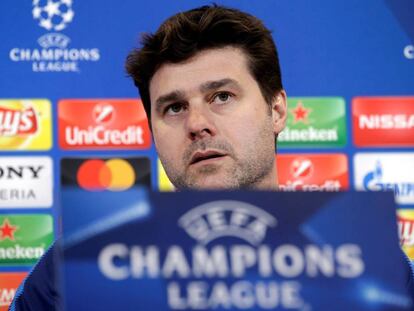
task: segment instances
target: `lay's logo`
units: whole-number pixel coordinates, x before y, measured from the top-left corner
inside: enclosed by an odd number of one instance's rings
[[[408,257],[412,260],[414,260],[414,210],[408,209],[399,209],[397,211],[398,229],[400,244],[402,248]]]
[[[5,150],[47,150],[51,148],[52,141],[51,106],[49,101],[45,100],[0,100],[0,149]]]
[[[410,247],[414,247],[414,219],[411,219],[400,217],[398,219],[399,234],[400,236],[400,241],[401,245]]]
[[[27,134],[33,134],[37,132],[38,126],[38,122],[36,114],[32,106],[21,111],[17,109],[12,109],[4,107],[0,107],[0,135],[7,136],[22,135]]]

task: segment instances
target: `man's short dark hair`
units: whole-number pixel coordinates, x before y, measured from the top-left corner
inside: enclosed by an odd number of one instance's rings
[[[239,48],[247,54],[249,70],[259,86],[264,99],[270,104],[272,100],[283,88],[277,51],[270,32],[258,18],[235,9],[213,5],[211,6],[204,6],[176,14],[165,21],[154,34],[144,34],[142,41],[142,48],[134,50],[128,55],[126,62],[126,69],[128,73],[134,80],[134,84],[138,87],[149,122],[151,109],[149,86],[151,80],[156,71],[165,63],[180,63],[194,56],[199,52],[204,50],[232,46]]]

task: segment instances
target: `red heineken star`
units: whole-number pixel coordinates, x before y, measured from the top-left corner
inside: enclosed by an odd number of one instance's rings
[[[13,241],[15,240],[14,235],[15,232],[18,228],[18,226],[14,226],[10,224],[9,220],[7,219],[8,218],[4,219],[3,223],[0,227],[0,241],[1,241],[7,238]]]
[[[290,110],[294,117],[294,118],[293,122],[295,123],[299,122],[308,123],[308,117],[311,111],[311,109],[309,108],[305,108],[302,103],[303,102],[299,101],[296,107]]]

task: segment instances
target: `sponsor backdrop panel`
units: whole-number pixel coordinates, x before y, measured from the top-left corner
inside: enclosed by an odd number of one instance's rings
[[[10,304],[20,284],[26,276],[28,274],[25,272],[20,272],[12,273],[0,272],[0,311],[7,311]]]
[[[24,225],[4,219],[10,215],[51,217],[53,224],[52,234],[59,234],[61,181],[88,190],[110,191],[145,185],[153,189],[168,190],[172,188],[158,161],[137,91],[125,73],[123,64],[128,51],[136,46],[141,33],[155,30],[161,21],[173,13],[211,2],[198,0],[184,2],[158,0],[146,2],[127,0],[117,3],[107,0],[39,0],[27,1],[1,0],[0,5],[0,69],[0,213],[3,238],[0,243],[11,243],[11,228],[17,227],[16,237]],[[299,0],[270,0],[266,1],[226,0],[218,3],[239,8],[259,16],[272,31],[278,45],[285,89],[289,97],[287,130],[279,136],[279,177],[283,190],[326,190],[333,191],[358,188],[368,190],[390,189],[396,191],[396,202],[400,211],[400,233],[404,248],[408,253],[412,237],[410,214],[414,207],[414,174],[413,170],[414,124],[414,2],[397,0],[337,1],[319,0],[305,3]],[[6,266],[0,265],[0,272],[24,272],[31,268],[16,261]],[[119,168],[128,173],[129,180],[109,176]],[[20,243],[29,243],[31,239],[22,234]],[[38,236],[38,227],[33,226],[31,235]]]
[[[0,146],[1,150],[49,150],[52,146],[52,125],[51,104],[49,100],[44,99],[0,100]]]
[[[377,97],[365,98],[354,98],[352,102],[354,136],[355,145],[362,147],[414,147],[414,97],[389,97],[375,98]]]
[[[345,146],[347,135],[346,131],[345,108],[345,102],[343,98],[330,98],[326,97],[314,98],[302,98],[290,97],[288,100],[288,116],[286,128],[278,137],[279,147],[341,147]]]
[[[53,221],[51,215],[29,214],[21,215],[7,214],[0,215],[0,266],[25,265],[33,265],[43,254],[52,243],[54,238],[53,231]]]
[[[414,205],[414,153],[410,152],[404,153],[390,152],[388,153],[357,153],[354,158],[354,179],[355,185],[358,190],[378,191],[384,191],[389,190],[394,191],[396,203],[403,207],[407,205]]]
[[[405,292],[406,277],[400,267],[404,262],[397,241],[396,223],[392,193],[320,193],[316,196],[306,192],[297,193],[183,192],[151,194],[148,200],[135,190],[133,195],[119,197],[119,193],[105,192],[91,201],[99,205],[99,210],[93,211],[94,222],[83,221],[90,217],[91,209],[86,210],[77,202],[90,202],[92,197],[85,192],[63,187],[62,192],[69,199],[64,201],[64,230],[68,243],[63,255],[65,263],[63,271],[66,291],[65,304],[68,310],[81,310],[86,300],[94,301],[94,309],[136,310],[138,306],[145,305],[145,310],[329,310],[412,310],[412,305]],[[81,222],[66,222],[78,212],[85,215]],[[355,206],[355,213],[349,213],[349,205]],[[370,204],[374,198],[379,199],[380,204]],[[170,208],[170,202],[174,202],[174,208]],[[136,217],[120,217],[128,214]],[[385,247],[388,256],[383,256]],[[121,295],[124,299],[113,299]]]

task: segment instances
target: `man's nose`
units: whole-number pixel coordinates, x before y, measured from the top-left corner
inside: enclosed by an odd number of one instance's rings
[[[187,125],[187,129],[190,140],[195,140],[216,135],[216,129],[214,124],[213,117],[207,107],[195,107],[195,105],[189,108],[186,121]]]

